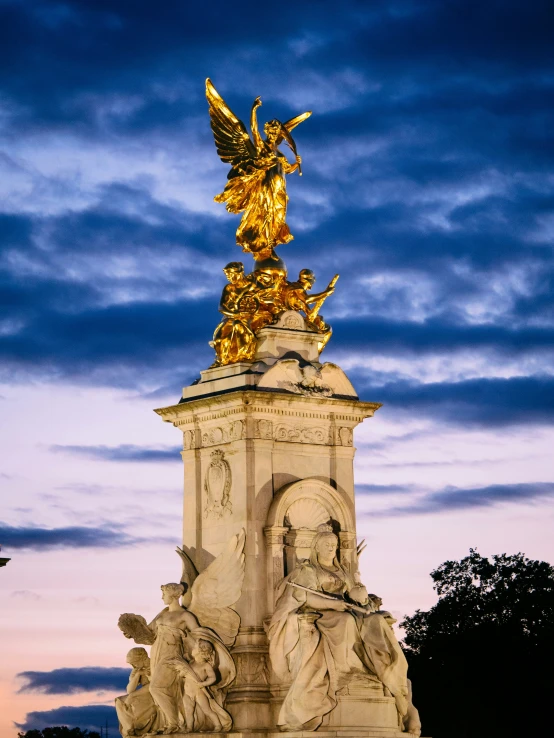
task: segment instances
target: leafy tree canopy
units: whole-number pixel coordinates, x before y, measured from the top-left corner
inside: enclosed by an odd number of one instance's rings
[[[48,727],[41,730],[34,729],[18,733],[18,738],[100,738],[100,734],[98,732],[85,730],[75,727],[76,728],[70,728],[66,726],[58,726],[54,727]]]
[[[509,738],[545,729],[542,705],[549,702],[554,689],[554,679],[551,668],[554,657],[554,568],[546,562],[530,560],[520,553],[513,555],[494,555],[490,560],[471,548],[469,555],[460,561],[447,561],[431,573],[439,600],[428,612],[418,611],[401,623],[405,630],[404,644],[414,689],[414,701],[421,711],[424,734],[439,738],[489,738],[496,735]]]

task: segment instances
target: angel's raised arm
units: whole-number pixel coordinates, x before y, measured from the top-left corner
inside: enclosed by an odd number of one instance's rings
[[[257,117],[257,110],[262,104],[261,98],[258,96],[255,100],[252,107],[250,123],[251,129],[254,145],[258,153],[260,151],[262,143],[262,139],[259,132]]]

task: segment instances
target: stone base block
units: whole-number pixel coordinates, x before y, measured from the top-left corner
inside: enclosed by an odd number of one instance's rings
[[[313,732],[307,730],[295,731],[288,733],[272,730],[262,730],[232,731],[229,733],[172,733],[172,738],[228,738],[263,738],[317,738],[319,735],[322,738],[413,738],[409,733],[405,733],[375,730],[371,728],[337,728],[330,729],[322,728]],[[142,738],[154,738],[155,733],[150,733]]]
[[[384,735],[392,735],[398,733],[398,717],[394,697],[376,696],[346,695],[339,697],[337,705],[329,714],[325,716],[321,728],[321,730],[350,728],[355,729],[380,731]]]
[[[227,700],[225,706],[233,718],[233,725],[238,735],[242,731],[247,731],[249,735],[252,735],[252,731],[256,732],[266,726],[271,726],[270,706],[267,700],[263,702],[244,701],[236,698],[232,701]]]

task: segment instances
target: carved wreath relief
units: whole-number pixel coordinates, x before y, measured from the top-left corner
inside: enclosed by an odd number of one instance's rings
[[[218,519],[224,516],[232,514],[232,506],[230,496],[232,481],[230,465],[225,459],[225,453],[219,449],[211,452],[211,461],[205,473],[204,487],[206,494],[206,505],[204,511],[204,517],[213,517]]]
[[[265,653],[255,652],[236,653],[234,657],[237,669],[237,676],[235,686],[250,685],[265,685],[269,684],[269,673],[268,658]]]

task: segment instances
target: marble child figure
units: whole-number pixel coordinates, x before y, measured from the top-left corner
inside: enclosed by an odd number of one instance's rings
[[[230,262],[223,270],[229,283],[224,287],[220,301],[219,310],[224,316],[214,331],[212,345],[216,353],[216,360],[213,366],[218,366],[233,362],[253,360],[256,348],[256,338],[249,325],[253,310],[255,306],[253,300],[248,298],[248,293],[252,291],[253,279],[244,275],[244,265],[240,262]]]
[[[200,638],[193,647],[190,662],[175,660],[176,671],[184,678],[184,690],[183,699],[185,718],[184,732],[195,732],[208,729],[215,733],[224,730],[230,730],[232,723],[231,717],[218,702],[209,688],[217,683],[217,676],[214,669],[215,651],[213,645],[208,641]]]

